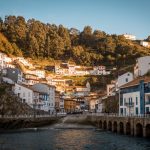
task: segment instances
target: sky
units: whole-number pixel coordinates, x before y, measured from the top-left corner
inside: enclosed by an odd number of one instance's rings
[[[150,34],[150,0],[0,0],[0,17],[4,18],[7,15],[23,16],[26,20],[29,19],[34,18],[41,21],[45,23],[55,24],[57,25],[61,24],[68,28],[74,27],[82,31],[85,26],[90,25],[94,30],[96,29],[104,31],[109,34],[122,34],[126,33],[135,35],[139,39],[143,39],[147,38]]]

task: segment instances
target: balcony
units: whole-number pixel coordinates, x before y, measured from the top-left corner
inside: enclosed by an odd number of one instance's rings
[[[131,103],[127,102],[126,101],[125,106],[130,107],[134,107],[134,103],[133,102]]]
[[[150,99],[149,101],[145,101],[145,105],[150,105]]]

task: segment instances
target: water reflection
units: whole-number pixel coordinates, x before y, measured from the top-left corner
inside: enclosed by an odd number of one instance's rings
[[[150,150],[150,144],[148,140],[143,138],[135,138],[123,135],[120,135],[109,132],[107,132],[96,130],[90,127],[85,129],[82,129],[86,126],[79,126],[79,128],[78,129],[76,124],[76,128],[74,129],[68,128],[62,129],[61,127],[59,130],[57,126],[57,129],[53,128],[52,130],[50,126],[49,128],[34,130],[36,129],[31,129],[24,132],[19,132],[3,134],[0,134],[0,150]]]

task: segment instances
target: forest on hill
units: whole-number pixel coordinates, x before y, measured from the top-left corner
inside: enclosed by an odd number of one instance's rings
[[[117,34],[110,35],[100,30],[92,30],[92,27],[88,26],[84,27],[83,31],[80,31],[74,28],[68,29],[62,25],[58,26],[54,24],[44,23],[34,19],[25,20],[25,18],[21,16],[6,16],[4,20],[0,18],[0,50],[10,55],[29,57],[34,59],[63,60],[67,61],[70,60],[76,62],[76,64],[89,66],[90,65],[97,65],[102,64],[112,66],[117,66],[119,67],[129,65],[134,63],[136,58],[142,56],[146,55],[150,55],[150,49],[140,46],[139,41],[132,41],[125,39],[125,37],[121,35],[115,35]],[[145,40],[150,41],[150,36]]]

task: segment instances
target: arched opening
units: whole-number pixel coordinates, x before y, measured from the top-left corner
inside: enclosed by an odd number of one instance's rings
[[[136,126],[136,136],[143,136],[143,128],[141,124],[139,122]]]
[[[111,131],[112,131],[112,122],[110,120],[108,123],[108,130]]]
[[[116,120],[113,124],[113,131],[116,132],[117,132],[117,124]]]
[[[124,126],[122,122],[120,122],[119,125],[120,131],[119,131],[122,135],[124,132]]]
[[[146,132],[146,137],[150,138],[150,124],[147,124],[146,127],[146,131],[145,134]]]
[[[127,122],[126,125],[126,134],[129,135],[131,134],[131,127],[129,122]]]
[[[106,130],[107,128],[107,122],[105,120],[103,123],[103,129]]]
[[[102,121],[100,119],[99,124],[99,128],[102,129]]]

